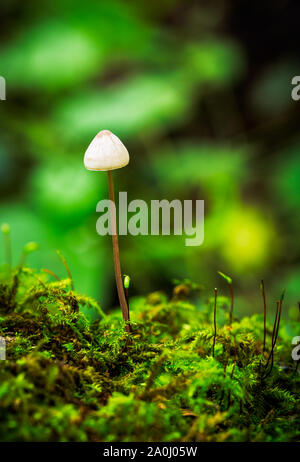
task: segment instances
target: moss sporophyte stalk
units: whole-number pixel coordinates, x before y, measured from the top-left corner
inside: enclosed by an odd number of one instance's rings
[[[299,320],[279,315],[285,310],[283,294],[279,298],[274,322],[264,324],[263,306],[257,305],[257,314],[239,319],[236,312],[230,325],[231,300],[216,289],[206,296],[199,284],[186,280],[177,282],[171,297],[159,292],[130,299],[131,333],[129,339],[119,309],[105,315],[96,301],[73,290],[71,278],[61,279],[50,270],[39,272],[25,265],[12,266],[8,271],[6,263],[0,267],[0,336],[6,348],[6,360],[1,360],[0,377],[0,438],[4,441],[167,441],[300,441],[300,408],[299,393],[300,375],[296,367],[300,360],[299,336]],[[122,283],[126,291],[130,286],[128,276],[124,275]],[[67,264],[66,274],[70,276],[71,272]]]

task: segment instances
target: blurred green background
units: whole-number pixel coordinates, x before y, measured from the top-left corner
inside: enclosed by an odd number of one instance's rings
[[[16,264],[26,241],[38,241],[40,249],[29,257],[28,263],[37,268],[48,268],[63,277],[65,270],[55,252],[58,247],[67,260],[74,278],[75,288],[97,298],[105,311],[117,303],[110,238],[96,235],[96,203],[108,196],[106,174],[86,172],[83,166],[83,155],[92,138],[102,129],[109,129],[122,139],[132,156],[129,166],[114,173],[116,190],[128,191],[128,199],[205,199],[205,241],[201,247],[185,247],[183,237],[125,236],[120,238],[122,270],[132,277],[131,293],[135,295],[154,290],[171,291],[173,278],[188,278],[204,286],[204,295],[210,295],[215,285],[227,294],[226,284],[216,272],[222,270],[233,278],[237,300],[236,311],[241,314],[257,310],[262,305],[258,282],[264,277],[269,301],[277,299],[283,286],[287,288],[287,303],[295,304],[299,298],[300,268],[299,211],[300,199],[300,163],[299,104],[291,99],[291,78],[299,73],[298,27],[299,5],[288,0],[274,2],[212,1],[154,0],[150,2],[54,0],[20,2],[1,0],[0,74],[7,80],[7,100],[0,103],[0,186],[1,192],[0,219],[12,226],[13,257]]]

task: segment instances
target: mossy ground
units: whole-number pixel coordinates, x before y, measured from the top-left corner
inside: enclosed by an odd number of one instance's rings
[[[218,326],[214,358],[212,354],[213,333],[213,300],[192,302],[188,301],[188,289],[176,290],[176,296],[169,300],[162,294],[158,293],[131,301],[132,334],[125,334],[119,310],[105,317],[95,301],[71,290],[70,280],[50,282],[50,275],[39,274],[28,268],[18,269],[3,276],[0,288],[0,335],[5,338],[7,345],[7,361],[0,361],[0,436],[2,441],[270,441],[298,441],[300,437],[300,407],[298,394],[300,377],[295,371],[295,363],[291,358],[291,338],[297,334],[297,322],[281,322],[272,373],[265,377],[265,366],[271,343],[272,325],[267,328],[267,353],[262,353],[263,315],[255,315],[234,321],[231,327],[228,326],[229,301],[223,297],[218,298]],[[98,319],[92,322],[82,313],[89,307],[98,312]]]

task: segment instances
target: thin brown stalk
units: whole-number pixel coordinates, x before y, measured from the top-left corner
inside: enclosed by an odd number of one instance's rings
[[[267,315],[266,300],[264,284],[264,280],[262,278],[261,283],[261,287],[263,300],[264,310],[264,330],[263,347],[263,352],[265,352],[266,346],[266,313]]]
[[[277,326],[274,341],[274,343],[272,347],[272,353],[271,362],[270,373],[272,372],[274,361],[274,350],[277,340],[279,328],[281,315],[282,306],[282,302],[280,302],[279,314],[278,317],[277,322]]]
[[[69,278],[71,282],[71,286],[73,291],[75,290],[72,276],[69,268],[65,258],[63,256],[59,250],[57,250],[57,254],[62,262],[65,268]]]
[[[273,326],[272,336],[271,347],[270,353],[267,361],[265,369],[267,369],[270,361],[273,349],[274,338],[277,324],[277,320],[279,307],[279,301],[277,301],[276,304],[276,311],[275,318]]]
[[[277,301],[276,304],[276,312],[273,328],[272,335],[272,339],[271,348],[272,346],[271,350],[273,348],[275,335],[276,330],[277,326],[277,322],[279,307],[279,301]]]
[[[217,288],[215,288],[214,293],[214,329],[213,346],[213,350],[212,348],[213,353],[212,354],[214,358],[215,346],[217,332],[216,317],[217,299],[217,295],[218,291]]]
[[[279,329],[280,322],[282,310],[282,304],[283,302],[281,298],[279,306],[279,313],[277,322],[277,326],[274,340],[274,347],[277,341]]]
[[[129,321],[129,315],[122,279],[119,253],[119,249],[117,228],[116,217],[111,207],[110,209],[111,216],[112,234],[113,253],[114,259],[114,266],[116,283],[119,300],[120,306],[122,311],[122,315],[125,322],[125,332],[131,332]],[[114,193],[114,189],[112,175],[111,171],[108,171],[109,197],[112,202],[115,203]]]
[[[60,281],[60,279],[55,273],[48,269],[44,269],[46,268],[42,269],[42,272],[48,273],[49,274],[53,277],[58,281]]]
[[[125,296],[127,305],[128,313],[128,318],[130,322],[130,313],[129,298],[129,290],[127,287],[125,290]]]
[[[274,360],[274,350],[276,343],[278,335],[281,316],[282,306],[282,298],[281,300],[276,302],[276,314],[273,328],[272,337],[272,344],[270,354],[265,369],[267,370],[269,364],[270,358],[271,360],[271,364],[269,372],[267,373],[265,377],[267,377],[272,372]]]

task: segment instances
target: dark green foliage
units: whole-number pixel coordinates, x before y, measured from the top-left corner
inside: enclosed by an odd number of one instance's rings
[[[271,344],[272,326],[267,326],[267,351],[263,356],[263,316],[255,315],[229,325],[228,301],[221,296],[218,301],[218,325],[213,358],[212,349],[214,336],[213,317],[213,299],[206,304],[200,299],[201,309],[197,308],[185,298],[190,290],[184,290],[184,283],[175,289],[173,299],[169,300],[160,292],[131,300],[132,335],[125,334],[119,311],[105,316],[95,301],[72,290],[70,279],[48,282],[49,274],[39,274],[28,268],[23,268],[9,274],[3,275],[0,288],[0,335],[6,339],[8,360],[0,362],[0,433],[2,441],[266,441],[298,441],[300,436],[299,399],[297,395],[300,380],[291,357],[290,339],[285,324],[281,323],[274,353],[273,372],[265,379],[265,367]],[[98,311],[98,320],[91,323],[81,311],[82,306]]]

